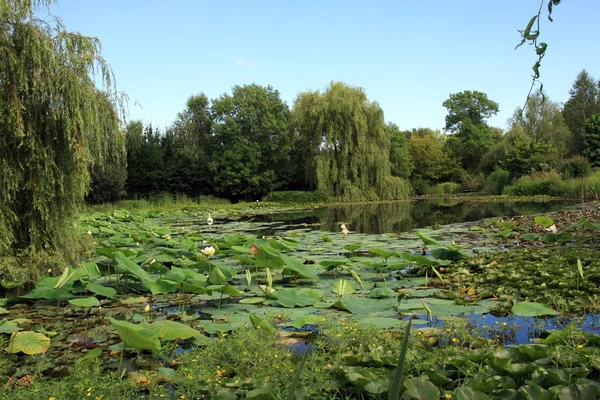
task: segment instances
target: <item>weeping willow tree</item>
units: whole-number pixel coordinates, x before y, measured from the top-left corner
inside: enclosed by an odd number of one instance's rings
[[[332,82],[325,92],[305,92],[300,94],[295,101],[293,114],[299,143],[304,152],[306,179],[312,186],[332,196],[345,200],[370,200],[404,198],[410,194],[409,185],[404,180],[391,176],[389,159],[390,137],[386,132],[383,112],[377,103],[368,100],[363,89],[351,87],[339,82]]]
[[[72,228],[75,214],[89,188],[91,167],[103,165],[109,150],[117,143],[122,143],[118,114],[115,106],[118,102],[111,70],[100,55],[100,43],[97,39],[67,32],[58,18],[49,22],[36,18],[36,12],[49,11],[51,0],[2,0],[0,6],[0,274],[25,277],[35,277],[34,259],[42,262],[43,267],[54,262],[72,262],[77,254]],[[101,91],[95,82],[101,82]]]

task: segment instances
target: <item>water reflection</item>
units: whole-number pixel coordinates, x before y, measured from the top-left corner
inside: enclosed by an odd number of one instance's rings
[[[258,222],[281,222],[287,226],[286,230],[293,229],[297,226],[312,226],[316,229],[327,231],[339,231],[339,225],[344,222],[351,231],[360,233],[377,234],[409,231],[413,229],[436,225],[441,225],[478,220],[493,217],[522,215],[551,212],[564,209],[578,203],[574,201],[514,202],[469,202],[446,199],[404,201],[400,202],[353,204],[322,208],[308,211],[255,216],[254,220]]]

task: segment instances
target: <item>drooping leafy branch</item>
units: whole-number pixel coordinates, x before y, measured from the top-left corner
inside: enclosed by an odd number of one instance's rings
[[[538,58],[533,67],[534,72],[531,86],[525,104],[529,100],[535,86],[538,81],[540,85],[540,92],[543,93],[543,85],[540,80],[539,82],[540,74],[539,70],[541,66],[541,62],[546,53],[548,45],[544,42],[538,42],[540,34],[540,22],[543,6],[546,0],[541,0],[540,6],[537,14],[532,17],[524,30],[519,30],[522,40],[515,48],[515,50],[527,42],[534,47]],[[547,4],[548,14],[549,21],[553,21],[552,17],[553,7],[561,3],[562,0],[549,0]],[[545,99],[542,96],[542,103]]]

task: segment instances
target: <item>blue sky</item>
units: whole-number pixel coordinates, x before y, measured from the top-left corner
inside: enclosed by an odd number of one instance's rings
[[[51,8],[53,14],[61,17],[68,30],[99,38],[103,45],[103,55],[115,72],[118,88],[129,95],[129,119],[139,119],[163,128],[168,126],[184,108],[188,97],[203,91],[211,99],[230,91],[232,86],[253,83],[273,86],[290,107],[299,92],[324,88],[333,80],[364,88],[370,100],[379,102],[387,119],[406,129],[420,127],[443,128],[446,110],[441,104],[450,94],[466,90],[480,90],[500,104],[500,113],[489,121],[492,125],[503,128],[516,108],[522,106],[530,85],[531,67],[537,58],[529,45],[513,51],[520,37],[516,29],[523,29],[540,5],[539,0],[484,1],[480,0],[363,1],[343,0],[264,1],[144,0],[62,0]],[[541,70],[545,90],[551,100],[563,102],[568,99],[568,92],[578,72],[585,68],[595,77],[600,76],[600,55],[598,51],[600,0],[567,0],[555,8],[553,24],[543,18],[541,39],[550,45]]]

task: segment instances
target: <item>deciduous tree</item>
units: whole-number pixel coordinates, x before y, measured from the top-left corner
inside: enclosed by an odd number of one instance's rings
[[[115,107],[117,100],[112,73],[100,53],[100,42],[96,39],[68,32],[58,20],[41,21],[36,16],[36,11],[46,12],[50,0],[5,0],[0,2],[0,133],[0,244],[0,256],[42,252],[56,255],[64,260],[75,259],[72,229],[75,214],[89,188],[91,166],[104,164],[111,137],[120,136],[118,116]],[[103,82],[105,91],[100,91],[94,82]]]

